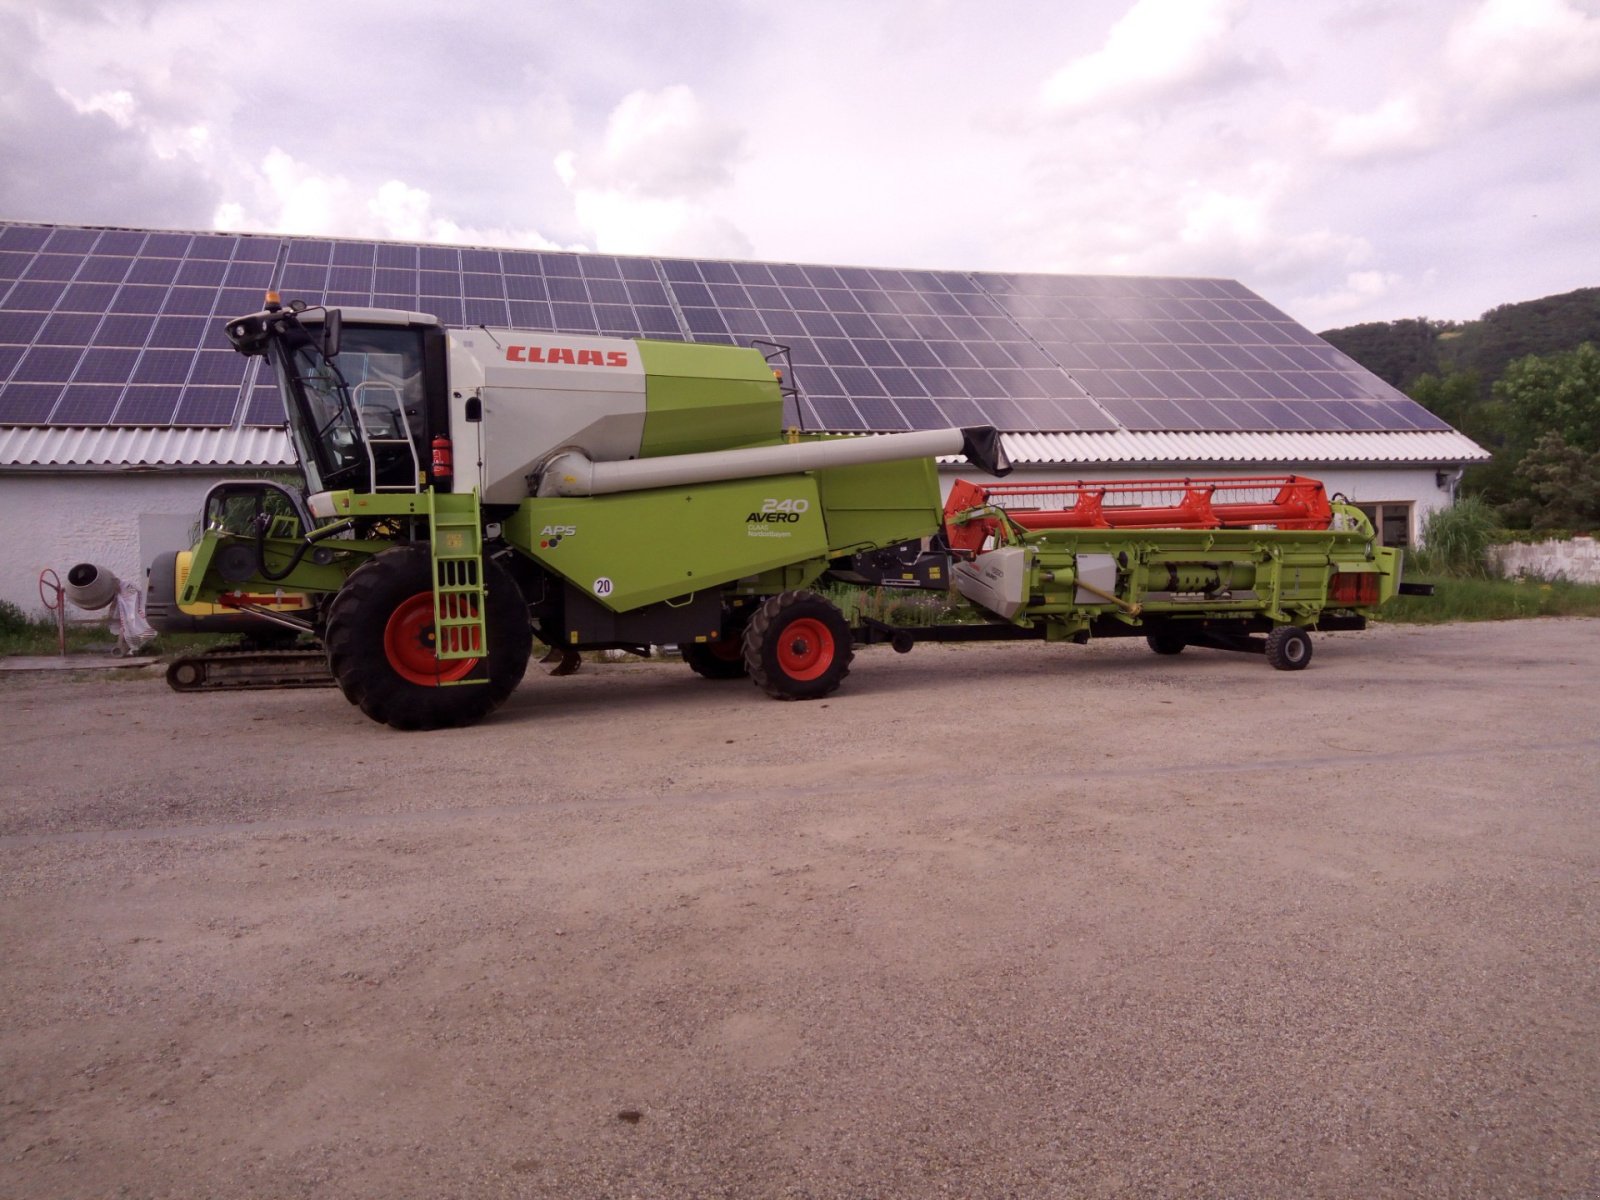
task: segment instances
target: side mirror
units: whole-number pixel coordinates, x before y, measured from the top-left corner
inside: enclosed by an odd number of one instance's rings
[[[337,309],[325,310],[322,328],[321,350],[324,358],[330,360],[339,354],[341,335],[341,311]]]

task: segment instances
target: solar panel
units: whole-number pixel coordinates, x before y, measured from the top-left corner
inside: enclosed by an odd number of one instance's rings
[[[989,422],[1004,430],[1435,430],[1449,427],[1234,280],[1028,275],[639,257],[331,239],[0,224],[0,422],[30,424],[281,424],[281,404],[263,373],[227,348],[219,322],[257,307],[268,287],[311,303],[424,311],[448,325],[477,324],[744,345],[759,338],[789,346],[802,401],[789,415],[818,430],[894,430]]]

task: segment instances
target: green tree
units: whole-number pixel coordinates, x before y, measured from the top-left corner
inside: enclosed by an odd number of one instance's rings
[[[1493,388],[1494,398],[1504,406],[1503,417],[1508,448],[1519,452],[1519,458],[1547,433],[1558,433],[1568,445],[1587,451],[1600,450],[1600,350],[1591,342],[1571,351],[1545,356],[1529,356],[1512,363]]]
[[[1487,397],[1491,383],[1500,378],[1511,364],[1530,355],[1552,355],[1586,343],[1600,341],[1600,288],[1591,287],[1520,303],[1499,306],[1484,313],[1479,320],[1462,325],[1456,335],[1442,338],[1439,349],[1441,361],[1446,365],[1477,370],[1483,383],[1483,394]]]
[[[1476,418],[1481,407],[1479,379],[1474,371],[1458,371],[1444,375],[1424,374],[1414,380],[1407,390],[1408,395],[1433,414],[1469,436],[1474,436],[1470,428]]]
[[[1508,524],[1546,528],[1563,527],[1564,522],[1542,512],[1556,499],[1567,509],[1574,498],[1561,479],[1573,465],[1564,451],[1572,450],[1586,458],[1600,452],[1600,350],[1589,342],[1574,350],[1546,356],[1529,356],[1512,363],[1493,389],[1493,397],[1487,417],[1495,431],[1489,442],[1497,454],[1492,469],[1475,475],[1472,488],[1492,502],[1504,506]],[[1538,447],[1530,473],[1520,469]]]
[[[1327,331],[1319,335],[1397,389],[1406,390],[1409,383],[1420,376],[1437,372],[1440,366],[1438,343],[1441,332],[1452,327],[1449,323],[1420,318],[1370,323]]]
[[[1472,371],[1454,371],[1442,376],[1425,375],[1416,380],[1407,391],[1410,396],[1430,411],[1495,454],[1491,461],[1466,467],[1461,484],[1461,495],[1483,498],[1486,503],[1502,506],[1518,494],[1519,486],[1514,474],[1516,462],[1505,455],[1504,405],[1497,401],[1484,399],[1477,374]]]
[[[1568,444],[1560,433],[1552,431],[1541,436],[1517,466],[1515,474],[1527,487],[1528,495],[1509,504],[1507,514],[1534,530],[1589,530],[1600,527],[1600,450],[1587,450]]]

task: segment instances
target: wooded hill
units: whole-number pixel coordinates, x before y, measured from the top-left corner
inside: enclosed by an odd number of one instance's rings
[[[1463,372],[1475,372],[1481,394],[1487,399],[1510,363],[1530,355],[1547,355],[1572,350],[1589,341],[1600,345],[1600,286],[1493,308],[1476,321],[1456,322],[1420,318],[1361,324],[1322,332],[1320,336],[1401,391],[1410,393],[1410,385],[1423,375],[1446,376]]]
[[[1469,468],[1462,485],[1463,494],[1478,495],[1497,507],[1504,523],[1516,528],[1583,530],[1600,525],[1600,289],[1588,288],[1493,309],[1474,322],[1449,322],[1422,318],[1357,325],[1323,332],[1320,336],[1494,453],[1494,462]]]

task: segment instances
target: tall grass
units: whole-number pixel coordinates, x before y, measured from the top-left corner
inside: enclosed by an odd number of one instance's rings
[[[1496,574],[1488,556],[1488,550],[1502,530],[1495,509],[1480,497],[1469,497],[1457,501],[1452,507],[1433,511],[1426,520],[1422,533],[1422,547],[1408,554],[1408,568],[1427,574],[1444,575],[1464,579],[1486,579]]]
[[[1377,613],[1380,620],[1398,623],[1437,624],[1459,621],[1499,620],[1547,616],[1600,617],[1600,585],[1573,583],[1564,579],[1546,580],[1530,577],[1512,579],[1432,577],[1426,580],[1435,584],[1435,594],[1430,597],[1398,596]]]

